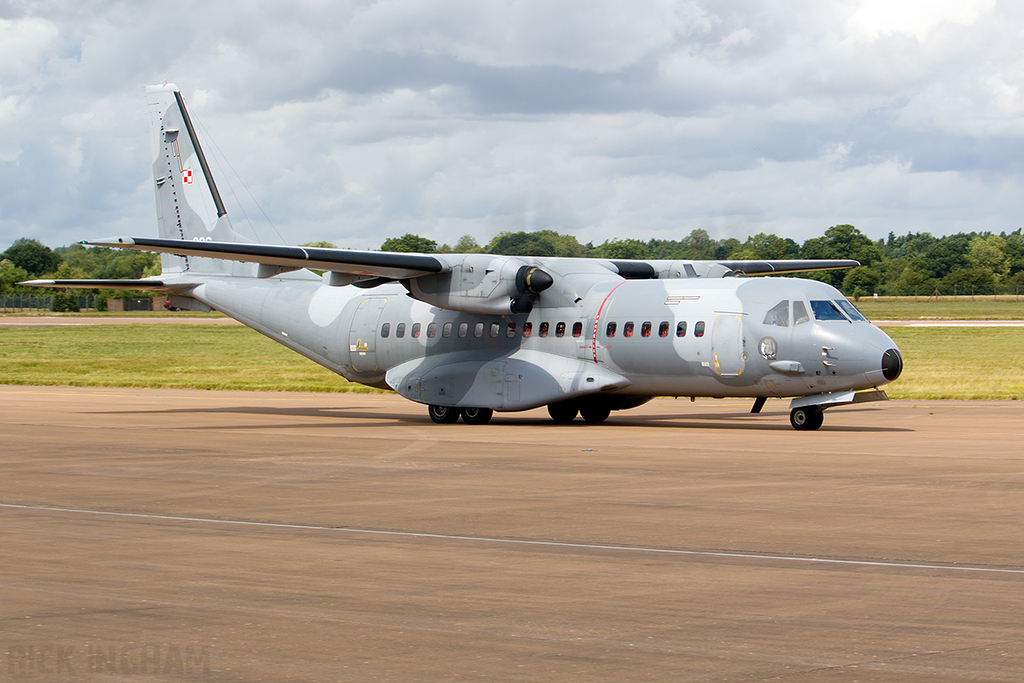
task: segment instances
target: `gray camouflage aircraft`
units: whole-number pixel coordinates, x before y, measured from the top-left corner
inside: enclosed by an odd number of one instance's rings
[[[555,422],[606,420],[610,412],[636,407],[657,396],[751,397],[757,414],[769,397],[790,397],[790,424],[800,431],[820,428],[825,408],[887,398],[878,388],[900,376],[903,364],[899,348],[885,333],[865,319],[836,288],[810,279],[741,277],[857,266],[850,260],[711,261],[550,258],[471,254],[413,254],[255,244],[233,230],[182,96],[173,84],[147,87],[159,238],[128,237],[88,240],[84,244],[161,253],[162,276],[137,280],[39,280],[26,283],[39,286],[150,290],[165,293],[176,308],[218,310],[354,382],[393,390],[411,400],[428,405],[433,422],[485,424],[495,411],[522,411],[546,405]]]

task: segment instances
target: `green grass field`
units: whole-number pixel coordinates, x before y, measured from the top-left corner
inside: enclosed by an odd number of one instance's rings
[[[936,319],[959,320],[1017,320],[1024,319],[1024,298],[1012,296],[1001,296],[955,297],[950,296],[938,298],[918,297],[863,297],[854,303],[871,321],[894,320]]]
[[[140,325],[0,328],[0,384],[184,388],[275,391],[366,392],[377,391],[347,381],[247,328],[193,325]],[[905,371],[898,381],[885,387],[890,397],[908,399],[1024,399],[1024,328],[887,328],[905,356]]]
[[[378,391],[348,381],[247,328],[231,326],[129,324],[65,327],[0,328],[0,383],[38,385],[101,386],[279,391]]]

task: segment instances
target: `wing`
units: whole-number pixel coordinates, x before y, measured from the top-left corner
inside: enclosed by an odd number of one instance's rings
[[[809,260],[600,260],[611,270],[626,279],[718,278],[738,275],[755,275],[778,274],[823,270],[852,268],[861,265],[857,260],[837,260],[811,259]]]
[[[88,245],[255,263],[268,268],[264,271],[267,275],[305,268],[324,270],[366,278],[405,279],[451,271],[448,263],[432,255],[254,244],[231,242],[193,241],[160,238],[117,237],[83,241]]]

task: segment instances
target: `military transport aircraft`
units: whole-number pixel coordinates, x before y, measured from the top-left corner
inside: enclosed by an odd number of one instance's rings
[[[138,280],[49,280],[26,283],[38,286],[152,290],[165,293],[175,307],[222,312],[354,382],[387,389],[427,406],[433,422],[485,424],[495,411],[522,411],[546,405],[555,422],[606,420],[611,412],[636,407],[656,396],[753,397],[753,412],[759,412],[768,397],[791,397],[791,425],[800,431],[820,428],[824,408],[887,397],[877,388],[899,377],[904,362],[895,343],[861,314],[836,288],[814,280],[744,276],[854,267],[857,261],[757,261],[623,260],[523,257],[482,254],[413,254],[255,244],[233,230],[182,96],[173,84],[147,87],[159,238],[127,237],[87,240],[84,244],[161,253],[162,276]]]

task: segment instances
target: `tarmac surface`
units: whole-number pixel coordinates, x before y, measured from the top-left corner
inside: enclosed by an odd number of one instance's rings
[[[389,395],[263,393],[0,386],[0,652],[0,681],[220,681],[1022,681],[1024,667],[1024,402],[887,402],[828,410],[820,432],[792,431],[784,401],[770,401],[761,415],[750,415],[748,402],[659,399],[597,425],[555,425],[543,410],[497,416],[489,426],[434,425],[423,407]]]

